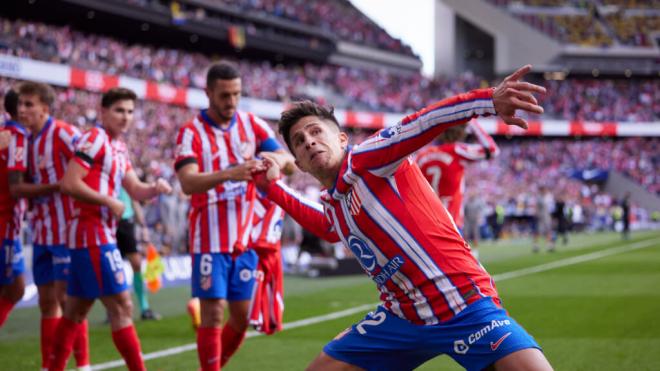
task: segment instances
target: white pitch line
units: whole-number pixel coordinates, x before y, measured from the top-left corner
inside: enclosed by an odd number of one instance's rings
[[[577,264],[613,255],[648,247],[655,246],[660,242],[660,238],[654,238],[649,240],[641,241],[626,245],[607,249],[559,260],[552,262],[531,267],[494,275],[493,279],[498,282],[559,268]],[[375,308],[379,303],[371,303],[319,316],[312,317],[288,323],[283,324],[283,331],[315,324],[344,317]],[[145,361],[168,356],[194,350],[196,349],[196,342],[146,354],[143,357]],[[91,366],[91,370],[102,370],[124,366],[124,361],[121,359]],[[246,336],[248,338],[264,335],[255,331],[249,331]]]

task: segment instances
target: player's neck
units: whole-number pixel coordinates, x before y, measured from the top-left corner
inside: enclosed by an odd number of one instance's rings
[[[44,118],[40,119],[38,123],[30,127],[29,128],[30,131],[32,135],[38,135],[46,125],[50,117],[51,116],[45,116]]]
[[[206,112],[210,119],[222,129],[227,129],[231,123],[231,119],[226,119],[217,114],[215,110],[209,108]]]

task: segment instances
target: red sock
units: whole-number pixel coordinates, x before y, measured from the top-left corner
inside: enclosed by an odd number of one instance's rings
[[[198,356],[201,368],[202,371],[219,371],[221,368],[220,364],[221,342],[220,344],[221,329],[213,327],[207,328],[200,327],[197,331],[197,342]]]
[[[41,330],[40,339],[42,362],[42,368],[47,369],[51,361],[54,356],[54,344],[55,334],[61,317],[53,317],[49,318],[41,318]]]
[[[0,328],[2,327],[9,315],[15,304],[15,303],[6,299],[7,298],[0,297]]]
[[[125,361],[127,368],[131,371],[142,371],[146,370],[142,357],[140,343],[133,325],[130,325],[119,330],[112,332],[113,342]]]
[[[223,366],[228,362],[231,357],[238,349],[242,343],[245,336],[245,332],[239,332],[229,325],[225,325],[222,330],[221,343],[222,349],[221,366]]]
[[[81,367],[85,366],[90,365],[89,351],[88,330],[88,324],[86,319],[80,325],[78,334],[74,343],[73,351],[76,362],[77,367]]]
[[[50,371],[62,371],[64,370],[72,350],[74,341],[79,330],[80,325],[63,316],[59,321],[59,322],[55,332],[55,338],[57,338],[53,345],[53,355],[51,358],[49,368]]]

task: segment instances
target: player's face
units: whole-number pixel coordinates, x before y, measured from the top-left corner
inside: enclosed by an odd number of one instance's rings
[[[214,81],[212,85],[206,88],[206,93],[209,100],[209,109],[224,122],[230,121],[233,117],[237,109],[241,94],[242,88],[241,79],[239,78],[229,80],[223,80],[219,79]]]
[[[291,127],[289,135],[292,151],[296,159],[296,164],[300,169],[313,175],[322,181],[329,179],[333,180],[340,169],[341,165],[348,143],[348,139],[347,135],[339,130],[332,122],[328,122],[316,116],[306,116],[301,119]]]
[[[37,128],[44,123],[49,115],[49,109],[48,105],[42,102],[36,93],[31,95],[20,95],[18,102],[18,121],[31,130]]]
[[[135,101],[128,99],[124,100],[120,100],[113,103],[110,107],[101,109],[101,120],[104,127],[110,136],[114,138],[127,131],[130,125],[133,121]]]

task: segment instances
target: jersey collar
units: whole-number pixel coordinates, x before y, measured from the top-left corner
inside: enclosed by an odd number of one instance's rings
[[[237,120],[237,112],[234,114],[227,128],[223,128],[208,115],[207,109],[205,109],[200,111],[200,116],[203,122],[217,129],[224,131],[229,131],[233,126]]]

